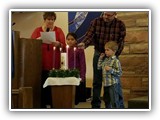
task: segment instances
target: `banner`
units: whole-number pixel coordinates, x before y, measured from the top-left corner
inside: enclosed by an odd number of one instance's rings
[[[76,34],[78,38],[77,41],[78,39],[78,43],[81,42],[81,39],[82,41],[86,32],[89,27],[91,21],[96,18],[100,16],[101,16],[102,12],[89,12],[83,11],[85,12],[69,12],[68,15],[69,19],[68,17],[69,23],[68,22],[69,26],[69,32],[73,32],[76,33]]]

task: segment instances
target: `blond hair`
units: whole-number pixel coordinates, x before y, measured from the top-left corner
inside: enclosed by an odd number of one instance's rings
[[[108,48],[114,51],[115,53],[118,49],[118,45],[116,41],[108,41],[107,43],[106,41],[105,48]]]

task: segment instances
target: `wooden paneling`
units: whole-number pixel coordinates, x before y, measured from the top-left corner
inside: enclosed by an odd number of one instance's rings
[[[41,100],[40,101],[41,95],[41,70],[42,66],[41,57],[42,56],[41,49],[42,41],[40,40],[35,40],[24,38],[19,38],[19,35],[20,33],[16,31],[15,33],[14,46],[14,62],[15,66],[14,73],[15,73],[14,78],[12,81],[12,89],[18,89],[21,87],[32,87],[33,91],[33,108],[40,108],[40,104]]]
[[[67,108],[74,108],[75,100],[75,86],[69,85],[64,85],[62,86],[52,86],[52,100],[53,108],[62,108],[60,109]]]
[[[12,89],[12,109],[21,108],[28,108],[26,109],[30,108],[33,108],[33,94],[32,87],[21,87],[18,89]]]

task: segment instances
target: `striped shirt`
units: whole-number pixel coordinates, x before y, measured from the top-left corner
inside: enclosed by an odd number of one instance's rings
[[[102,74],[103,78],[104,86],[110,86],[114,84],[119,82],[120,78],[121,74],[122,76],[122,71],[120,61],[115,57],[117,56],[113,56],[108,58],[107,57],[103,59],[100,59],[99,57],[98,64],[98,69],[102,69]],[[111,70],[107,71],[105,70],[105,66],[107,66],[111,67]]]
[[[126,28],[124,23],[120,20],[116,18],[114,19],[110,22],[105,22],[102,17],[100,17],[95,19],[91,22],[91,23],[89,28],[85,35],[85,37],[83,41],[81,42],[85,43],[85,47],[87,47],[92,43],[94,44],[95,48],[95,50],[101,53],[104,53],[105,49],[104,51],[104,46],[106,42],[111,41],[109,40],[117,41],[117,42],[119,46],[117,53],[116,51],[116,56],[119,56],[121,53],[123,49],[124,45],[124,39],[126,35]]]

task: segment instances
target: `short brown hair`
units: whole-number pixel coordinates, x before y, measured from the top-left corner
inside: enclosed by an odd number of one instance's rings
[[[44,12],[43,17],[44,21],[45,20],[49,17],[54,17],[54,20],[56,20],[56,13],[54,12]]]
[[[108,41],[107,43],[106,41],[105,48],[108,48],[114,51],[115,53],[118,49],[118,45],[116,41]]]

